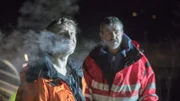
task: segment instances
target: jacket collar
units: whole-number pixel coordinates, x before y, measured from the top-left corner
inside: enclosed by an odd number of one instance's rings
[[[62,81],[67,81],[68,83],[69,79],[69,78],[65,76],[64,76],[60,73],[58,73],[56,69],[55,69],[51,60],[51,56],[47,55],[44,57],[45,65],[47,67],[43,68],[41,77],[46,78],[55,79],[59,79],[57,78],[64,80]],[[70,68],[70,74],[69,77],[74,71],[78,76],[82,77],[83,75],[82,71],[80,70],[80,66],[77,65],[73,60],[69,58],[67,63],[67,67]]]

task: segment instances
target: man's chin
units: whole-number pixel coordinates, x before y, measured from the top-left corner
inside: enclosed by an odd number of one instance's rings
[[[63,54],[65,56],[70,55],[74,53],[74,50],[65,50],[67,51],[63,51],[59,52],[61,51],[57,52],[54,52],[54,54],[58,55],[58,54],[62,56]]]
[[[116,49],[120,46],[118,45],[109,45],[107,46],[111,49]]]
[[[74,53],[74,50],[69,50],[64,53],[65,54],[70,55]]]

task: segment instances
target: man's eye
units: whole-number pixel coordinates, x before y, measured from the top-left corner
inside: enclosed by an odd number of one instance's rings
[[[65,32],[60,33],[63,34],[65,34]]]
[[[74,32],[69,33],[72,35],[76,35],[76,33]]]
[[[75,33],[71,32],[70,31],[70,35],[73,35]]]
[[[62,32],[58,33],[58,35],[65,35],[67,33],[65,32]]]
[[[62,32],[58,32],[57,35],[59,35],[64,34]]]

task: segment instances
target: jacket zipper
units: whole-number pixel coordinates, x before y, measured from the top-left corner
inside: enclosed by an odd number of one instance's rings
[[[113,56],[111,62],[111,68],[113,69],[114,68],[115,60],[115,58],[117,57]],[[109,97],[111,94],[111,89],[113,84],[112,84],[110,88],[109,86]],[[112,82],[113,83],[114,79],[114,77]]]

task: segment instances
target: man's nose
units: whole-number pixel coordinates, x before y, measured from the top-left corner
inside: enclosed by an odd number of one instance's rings
[[[115,39],[115,33],[113,32],[112,31],[108,37],[108,41],[111,41]]]
[[[66,37],[64,38],[70,39],[71,37],[71,33],[70,32],[66,32],[64,36]]]

